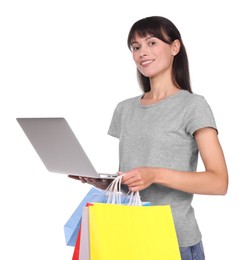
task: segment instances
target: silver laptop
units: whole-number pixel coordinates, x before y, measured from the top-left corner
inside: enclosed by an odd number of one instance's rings
[[[100,173],[97,172],[71,129],[65,118],[17,118],[18,122],[47,169],[51,172],[62,173],[69,175],[97,178],[115,178],[118,174]]]

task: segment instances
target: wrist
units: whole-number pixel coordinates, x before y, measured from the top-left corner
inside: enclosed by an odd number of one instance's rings
[[[160,168],[156,167],[154,167],[152,173],[153,171],[153,183],[156,183],[156,185],[159,181],[160,175],[159,177],[160,173],[159,175]]]

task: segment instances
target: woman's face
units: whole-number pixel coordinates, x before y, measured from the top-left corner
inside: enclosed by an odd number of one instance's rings
[[[150,78],[155,77],[166,74],[167,72],[171,72],[173,60],[174,56],[178,53],[175,50],[174,46],[175,40],[172,44],[168,44],[157,38],[149,35],[143,38],[136,35],[131,44],[131,48],[134,60],[139,71],[146,77]]]

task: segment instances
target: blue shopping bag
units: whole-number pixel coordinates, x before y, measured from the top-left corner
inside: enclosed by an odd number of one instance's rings
[[[83,207],[85,207],[87,203],[94,202],[103,202],[104,198],[103,196],[104,192],[103,190],[98,189],[94,187],[92,187],[88,192],[86,195],[72,214],[64,226],[64,231],[66,243],[66,245],[71,246],[75,246],[81,222],[82,217],[82,213]]]

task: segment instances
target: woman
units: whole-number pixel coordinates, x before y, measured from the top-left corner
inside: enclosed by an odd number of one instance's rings
[[[193,194],[226,195],[228,186],[228,174],[223,152],[218,138],[215,120],[209,105],[203,97],[192,93],[190,81],[188,61],[186,51],[179,32],[175,25],[169,20],[163,17],[154,16],[139,20],[132,27],[128,36],[128,44],[137,68],[139,82],[144,94],[121,102],[116,107],[108,133],[109,134],[120,139],[119,150],[120,154],[119,171],[124,173],[123,182],[131,191],[140,191],[142,201],[150,201],[152,205],[167,204],[171,205],[179,243],[181,254],[183,260],[194,259],[204,259],[204,255],[202,243],[202,236],[195,217],[192,205]],[[91,179],[82,179],[83,182],[87,182],[99,187],[105,188],[107,183]],[[205,167],[204,172],[196,172],[198,157],[199,152]]]

